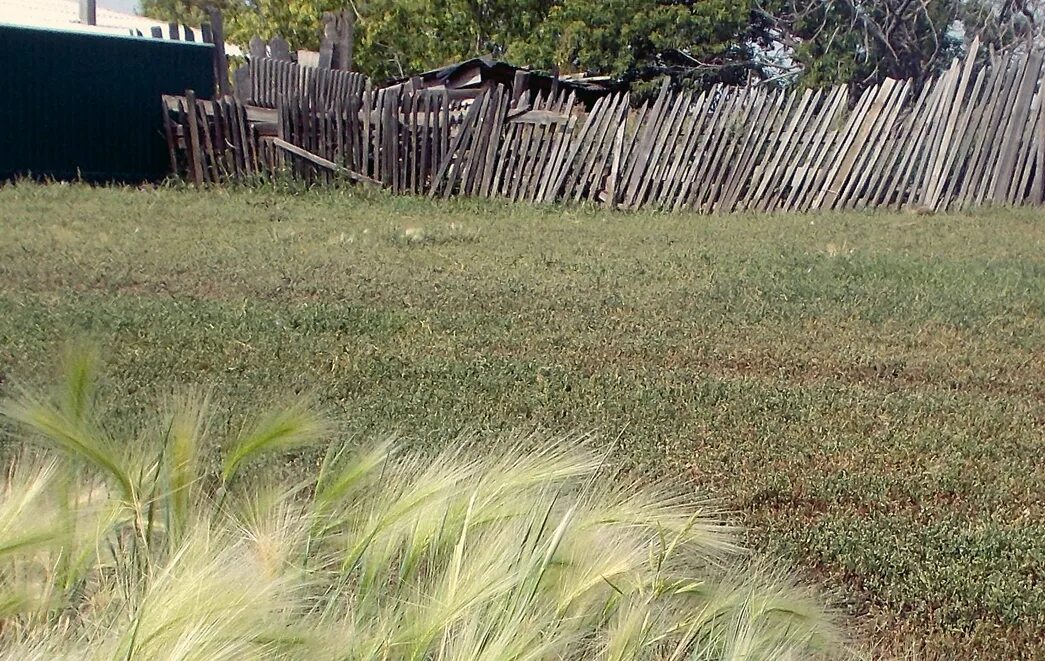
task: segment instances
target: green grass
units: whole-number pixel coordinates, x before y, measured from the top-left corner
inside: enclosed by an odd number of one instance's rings
[[[896,214],[710,217],[627,214],[462,201],[440,203],[338,191],[295,195],[256,191],[125,190],[33,185],[0,188],[0,372],[20,383],[48,383],[57,353],[70,337],[88,336],[101,345],[118,392],[112,419],[132,428],[137,408],[157,398],[156,383],[216,383],[215,398],[234,411],[308,392],[346,419],[345,433],[365,436],[397,429],[411,446],[433,450],[462,433],[541,429],[554,435],[597,430],[620,468],[721,498],[760,548],[783,555],[831,592],[876,650],[945,658],[958,654],[1031,657],[1045,654],[1045,294],[1045,222],[1035,210],[927,217]]]

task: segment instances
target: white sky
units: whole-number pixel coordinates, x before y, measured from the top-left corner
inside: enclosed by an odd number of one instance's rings
[[[98,6],[117,11],[132,13],[138,13],[139,0],[98,0]]]

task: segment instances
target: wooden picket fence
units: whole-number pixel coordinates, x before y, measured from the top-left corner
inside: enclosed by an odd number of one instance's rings
[[[291,61],[268,58],[254,59],[237,71],[237,96],[248,105],[265,108],[276,108],[280,99],[289,98],[315,108],[333,108],[347,103],[349,99],[362,98],[369,80],[365,75],[356,72],[301,66]]]
[[[987,66],[975,67],[978,46],[974,43],[967,58],[917,90],[912,82],[888,80],[851,100],[845,87],[797,90],[717,86],[702,93],[661,91],[654,101],[634,110],[626,93],[604,97],[586,114],[565,94],[514,99],[507,88],[491,86],[473,100],[456,98],[446,90],[413,90],[410,85],[378,90],[362,79],[325,94],[291,83],[275,91],[253,90],[247,103],[228,97],[212,103],[186,97],[165,97],[173,166],[199,184],[283,171],[310,181],[328,182],[339,176],[386,187],[397,193],[497,197],[534,202],[586,201],[619,208],[693,209],[701,212],[776,211],[914,207],[935,210],[962,209],[984,204],[1042,204],[1045,187],[1045,110],[1041,52],[990,60]],[[250,101],[273,102],[274,108],[255,107]]]

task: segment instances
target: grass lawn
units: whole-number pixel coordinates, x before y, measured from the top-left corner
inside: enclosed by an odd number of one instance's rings
[[[5,380],[37,385],[52,381],[58,350],[71,338],[90,337],[102,347],[111,379],[127,397],[113,405],[116,420],[177,383],[212,383],[228,407],[246,411],[304,389],[349,420],[347,433],[367,435],[395,429],[418,446],[437,446],[465,431],[597,430],[630,474],[670,476],[720,498],[758,545],[824,587],[878,652],[932,656],[1042,657],[1045,642],[1045,219],[1035,210],[927,217],[899,214],[713,217],[617,213],[463,201],[438,202],[336,191],[292,195],[269,191],[206,192],[21,185],[0,188],[0,370]]]

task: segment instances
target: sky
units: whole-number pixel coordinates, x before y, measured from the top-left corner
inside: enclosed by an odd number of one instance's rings
[[[117,11],[129,13],[137,13],[139,4],[139,0],[98,0],[97,4],[98,6]]]

